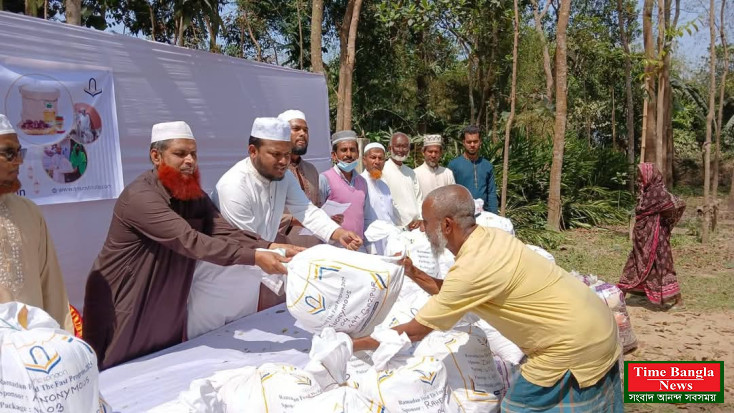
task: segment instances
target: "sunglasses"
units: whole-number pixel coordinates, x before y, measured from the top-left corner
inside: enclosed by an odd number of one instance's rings
[[[0,150],[0,154],[3,158],[9,162],[13,162],[17,159],[24,160],[27,150],[27,148],[20,147],[16,149],[8,149]]]

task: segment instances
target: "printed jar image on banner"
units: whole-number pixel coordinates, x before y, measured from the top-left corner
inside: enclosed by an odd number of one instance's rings
[[[12,83],[5,98],[4,107],[5,113],[13,123],[20,138],[32,144],[41,145],[48,145],[59,141],[65,137],[73,118],[73,103],[71,95],[66,87],[59,81],[49,76],[34,74],[27,74],[19,77]]]
[[[328,245],[318,245],[296,255],[288,265],[286,296],[287,307],[300,327],[310,332],[318,333],[327,327],[332,327],[337,331],[344,332],[356,337],[369,335],[374,327],[384,320],[398,296],[403,282],[403,267],[396,264],[401,257],[381,257],[346,250]]]

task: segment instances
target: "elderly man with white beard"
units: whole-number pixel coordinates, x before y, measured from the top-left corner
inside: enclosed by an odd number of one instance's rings
[[[468,311],[476,314],[521,348],[528,358],[522,367],[521,375],[509,390],[501,405],[502,412],[538,411],[561,403],[582,412],[619,412],[623,410],[618,359],[622,351],[617,338],[617,324],[607,306],[587,287],[558,266],[529,249],[513,236],[498,229],[481,227],[475,223],[473,198],[467,189],[458,185],[450,185],[433,190],[422,204],[426,232],[434,254],[438,257],[446,247],[455,255],[455,263],[444,280],[434,279],[415,267],[407,257],[404,261],[405,273],[432,296],[411,321],[393,328],[400,333],[406,332],[412,341],[418,341],[434,330],[450,330]],[[379,343],[372,337],[354,339],[354,351],[378,348]]]
[[[415,172],[403,163],[407,160],[410,149],[410,140],[407,135],[400,131],[392,135],[389,146],[391,157],[385,164],[382,175],[382,179],[390,189],[395,212],[395,220],[397,225],[411,230],[422,227],[420,212],[420,203],[423,197]]]
[[[367,183],[369,199],[369,207],[373,212],[374,217],[378,220],[385,221],[391,224],[395,225],[395,218],[390,189],[381,179],[383,170],[385,163],[385,149],[383,145],[377,142],[372,142],[365,146],[364,151],[363,163],[365,168],[361,175]],[[370,253],[381,255],[385,253],[386,239],[370,243],[367,248]]]

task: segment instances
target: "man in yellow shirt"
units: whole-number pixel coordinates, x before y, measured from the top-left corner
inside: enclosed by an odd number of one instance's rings
[[[395,327],[398,332],[406,332],[412,341],[418,341],[434,330],[449,330],[468,312],[475,313],[520,347],[527,356],[527,361],[522,367],[521,376],[508,392],[502,404],[502,412],[547,411],[564,411],[571,408],[576,412],[617,412],[623,410],[619,368],[617,362],[622,350],[618,343],[616,322],[608,308],[589,288],[562,269],[529,249],[520,241],[504,231],[477,226],[474,217],[474,203],[469,191],[457,184],[436,189],[428,195],[422,207],[426,230],[434,253],[440,255],[446,247],[457,257],[445,280],[434,279],[413,266],[409,259],[405,260],[405,273],[432,296],[411,322]],[[354,340],[354,351],[378,347],[378,343],[369,337]]]

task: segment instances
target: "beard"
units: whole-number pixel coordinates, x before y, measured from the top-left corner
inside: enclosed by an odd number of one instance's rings
[[[308,148],[308,144],[304,145],[305,146],[300,147],[296,145],[293,146],[291,152],[292,155],[302,156],[306,154]]]
[[[427,159],[425,161],[428,166],[432,168],[436,168],[438,166],[438,162],[431,161]]]
[[[394,161],[403,162],[407,159],[408,156],[407,155],[401,156],[399,156],[395,154],[391,154],[391,157]]]
[[[0,195],[2,195],[10,193],[15,193],[19,191],[21,187],[21,182],[17,179],[13,182],[8,184],[4,184],[0,185]]]
[[[428,237],[430,244],[432,253],[433,253],[436,260],[438,261],[439,257],[443,255],[445,251],[447,244],[447,239],[441,231],[438,230],[434,233],[436,238],[434,242],[433,237]]]
[[[162,163],[158,168],[158,177],[162,184],[170,193],[173,198],[184,201],[194,200],[203,198],[205,194],[201,188],[200,181],[200,175],[197,168],[192,175],[183,174],[178,170],[166,164]]]
[[[371,178],[376,180],[381,178],[382,174],[382,171],[376,168],[373,169],[368,172]]]

